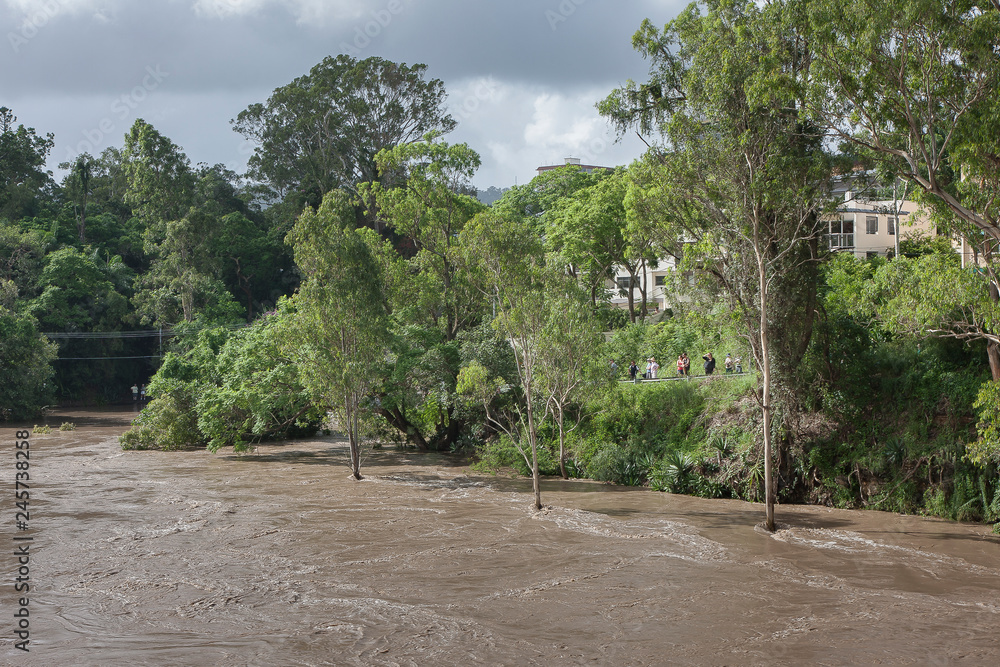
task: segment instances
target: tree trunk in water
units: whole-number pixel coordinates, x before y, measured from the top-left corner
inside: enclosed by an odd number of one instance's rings
[[[357,481],[363,478],[360,473],[360,467],[361,463],[360,456],[360,444],[358,440],[359,433],[357,416],[355,411],[348,408],[347,412],[348,418],[348,433],[350,453],[352,475]]]
[[[540,475],[538,462],[537,445],[537,441],[533,433],[531,437],[532,459],[532,471],[533,481],[534,503],[535,509],[539,511],[543,508],[540,497]]]
[[[526,377],[528,378],[526,393],[529,439],[532,457],[532,473],[535,509],[540,511],[542,507],[540,496],[540,475],[538,462],[537,439],[535,430],[531,388],[530,373]]]
[[[434,451],[447,451],[451,449],[453,444],[457,443],[467,421],[455,417],[452,412],[452,408],[449,408],[448,415],[448,425],[442,429],[439,423],[437,432],[427,445],[428,449]]]
[[[773,481],[772,458],[771,423],[771,374],[769,354],[769,338],[767,312],[767,287],[765,269],[763,263],[759,267],[760,293],[760,334],[762,373],[763,380],[762,397],[764,451],[765,495],[765,527],[768,532],[775,532],[774,509],[775,496]]]

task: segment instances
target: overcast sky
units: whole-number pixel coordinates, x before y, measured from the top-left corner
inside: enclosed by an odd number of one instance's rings
[[[265,101],[272,90],[307,72],[327,55],[379,56],[398,62],[428,64],[428,76],[444,81],[451,111],[460,125],[446,140],[466,143],[480,153],[484,164],[474,181],[479,188],[528,182],[539,165],[559,163],[570,156],[607,167],[628,163],[642,153],[642,143],[631,137],[617,144],[593,104],[629,78],[644,79],[649,67],[629,44],[643,17],[663,26],[688,2],[677,0],[0,0],[0,106],[11,107],[22,124],[56,136],[51,166],[85,151],[96,155],[109,146],[122,146],[124,132],[141,116],[182,148],[193,162],[222,163],[241,173],[252,149],[228,122],[251,103]]]

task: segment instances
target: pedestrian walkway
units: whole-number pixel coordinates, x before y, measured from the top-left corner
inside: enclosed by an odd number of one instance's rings
[[[748,372],[741,373],[717,373],[710,375],[696,375],[684,376],[660,377],[653,379],[645,379],[641,377],[637,377],[634,381],[628,378],[620,379],[619,382],[624,383],[633,383],[637,384],[684,380],[718,378],[732,378],[745,376],[753,374]]]

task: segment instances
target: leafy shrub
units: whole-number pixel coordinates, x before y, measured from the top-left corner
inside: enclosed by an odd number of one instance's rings
[[[477,470],[494,474],[504,468],[510,468],[523,476],[531,476],[532,472],[530,466],[515,443],[506,433],[480,445],[477,451],[478,459],[473,468]],[[559,474],[558,455],[548,446],[539,441],[538,450],[538,457],[540,475],[554,475]],[[528,451],[529,444],[525,442],[522,446]]]
[[[682,451],[675,450],[666,454],[652,474],[650,484],[651,488],[672,493],[689,493],[693,490],[696,476],[695,469],[697,461],[693,455]]]
[[[169,353],[148,387],[153,397],[120,440],[124,449],[179,449],[206,445],[212,452],[228,445],[241,452],[265,438],[315,434],[323,416],[311,402],[298,377],[298,370],[284,352],[285,314],[281,311],[256,322],[248,328],[233,333],[221,328],[200,331],[195,346],[182,354]]]
[[[193,408],[195,400],[195,391],[191,385],[177,380],[155,380],[151,385],[156,395],[132,422],[132,427],[118,438],[121,446],[125,450],[144,450],[151,449],[174,450],[191,448],[206,445],[207,439],[197,428],[197,416]]]
[[[588,464],[587,471],[590,478],[595,480],[624,485],[637,486],[641,484],[645,478],[646,472],[635,459],[634,455],[625,448],[612,444],[608,444],[597,451]]]

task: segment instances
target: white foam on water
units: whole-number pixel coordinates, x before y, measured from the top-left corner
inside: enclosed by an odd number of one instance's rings
[[[701,536],[694,528],[682,522],[660,519],[624,520],[588,511],[564,508],[548,508],[534,515],[535,519],[551,521],[561,528],[612,539],[662,541],[676,548],[668,553],[674,557],[697,562],[728,560],[728,550],[717,542]]]
[[[791,544],[855,554],[895,558],[900,560],[902,564],[924,569],[938,577],[942,568],[953,568],[968,573],[1000,578],[1000,569],[984,567],[959,558],[905,546],[891,544],[873,539],[857,532],[834,529],[804,528],[780,528],[772,535],[773,539]]]

